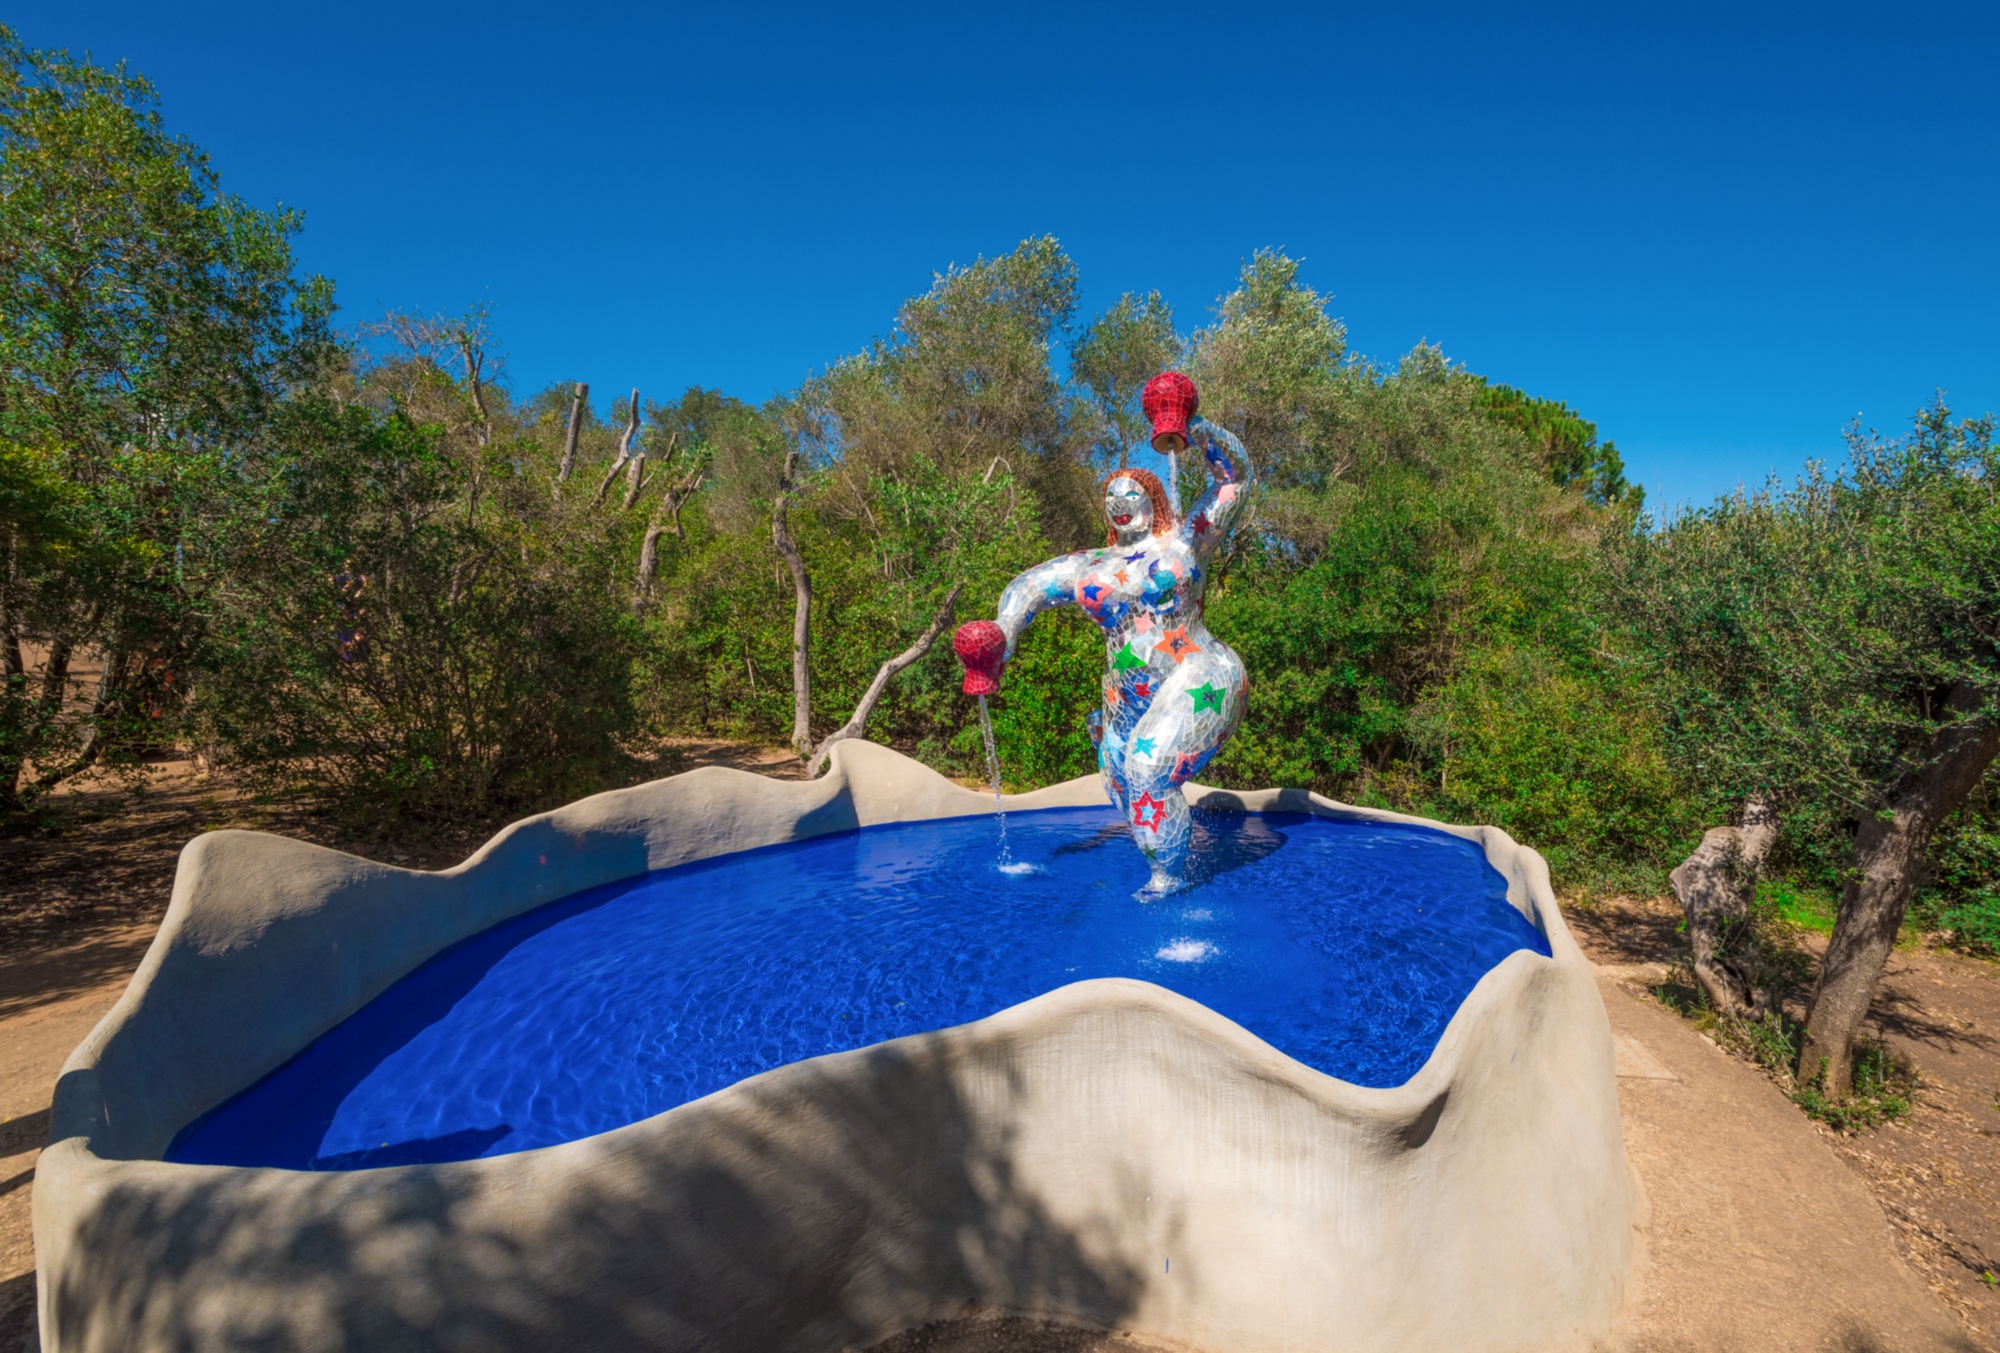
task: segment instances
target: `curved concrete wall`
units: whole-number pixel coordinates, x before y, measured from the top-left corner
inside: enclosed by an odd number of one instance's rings
[[[281,1064],[433,953],[515,914],[594,885],[720,853],[876,823],[991,811],[991,801],[881,747],[849,741],[820,781],[792,784],[715,768],[593,798],[511,826],[455,870],[418,874],[257,832],[214,832],[185,848],[166,921],[126,995],[65,1065],[34,1195],[42,1332],[50,1353],[207,1349],[837,1350],[971,1308],[1045,1314],[1131,1329],[1205,1350],[1567,1350],[1604,1343],[1622,1301],[1633,1221],[1607,1021],[1590,970],[1561,921],[1541,858],[1493,828],[1443,828],[1479,842],[1554,954],[1515,953],[1479,981],[1417,1076],[1394,1090],[1358,1088],[1304,1067],[1208,1009],[1147,982],[1079,982],[971,1024],[782,1067],[651,1119],[566,1145],[475,1161],[330,1174],[177,1165],[159,1159],[178,1129]],[[1204,805],[1399,819],[1291,791],[1205,792]],[[1103,802],[1093,778],[1010,799],[1016,809]]]

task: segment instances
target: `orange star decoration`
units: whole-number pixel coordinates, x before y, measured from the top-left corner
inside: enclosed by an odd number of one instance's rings
[[[1156,644],[1156,650],[1165,652],[1178,663],[1193,654],[1202,651],[1186,634],[1185,625],[1173,629],[1163,630]]]
[[[1155,799],[1148,793],[1142,793],[1134,803],[1134,824],[1157,831],[1162,823],[1167,804],[1163,801]]]

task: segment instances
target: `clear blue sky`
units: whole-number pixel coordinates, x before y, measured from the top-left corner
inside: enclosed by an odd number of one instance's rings
[[[942,269],[1049,231],[1079,263],[1088,313],[1129,289],[1160,288],[1191,328],[1258,246],[1284,246],[1346,321],[1354,350],[1391,359],[1425,336],[1478,372],[1573,404],[1616,441],[1656,503],[1697,500],[1840,451],[1839,430],[1853,415],[1891,429],[1942,385],[1963,413],[2000,409],[1999,5],[1331,5],[822,7],[352,4],[28,3],[10,7],[25,41],[123,59],[158,82],[169,122],[210,151],[230,190],[306,210],[303,261],[336,279],[348,316],[490,303],[520,391],[568,377],[666,396],[693,382],[760,399],[889,329],[897,303]]]

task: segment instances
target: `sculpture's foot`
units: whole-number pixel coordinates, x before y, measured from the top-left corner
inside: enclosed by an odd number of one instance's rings
[[[1161,866],[1155,864],[1150,881],[1134,895],[1143,902],[1158,899],[1179,891],[1187,886],[1185,881]]]

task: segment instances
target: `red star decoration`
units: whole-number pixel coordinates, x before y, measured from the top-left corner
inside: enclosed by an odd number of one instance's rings
[[[1193,518],[1190,524],[1195,535],[1200,536],[1204,535],[1210,524],[1205,514],[1201,514]]]
[[[1166,808],[1166,802],[1152,798],[1150,793],[1142,793],[1134,804],[1134,824],[1157,831],[1163,820]],[[1150,812],[1152,821],[1147,821]]]
[[[1149,682],[1141,681],[1135,684],[1134,692],[1137,697],[1144,699],[1150,698],[1153,693]]]
[[[1168,630],[1163,630],[1155,647],[1164,651],[1178,663],[1190,655],[1202,651],[1186,634],[1185,625]]]
[[[1122,585],[1128,583],[1128,576],[1127,571],[1121,568],[1112,575],[1118,583]]]

